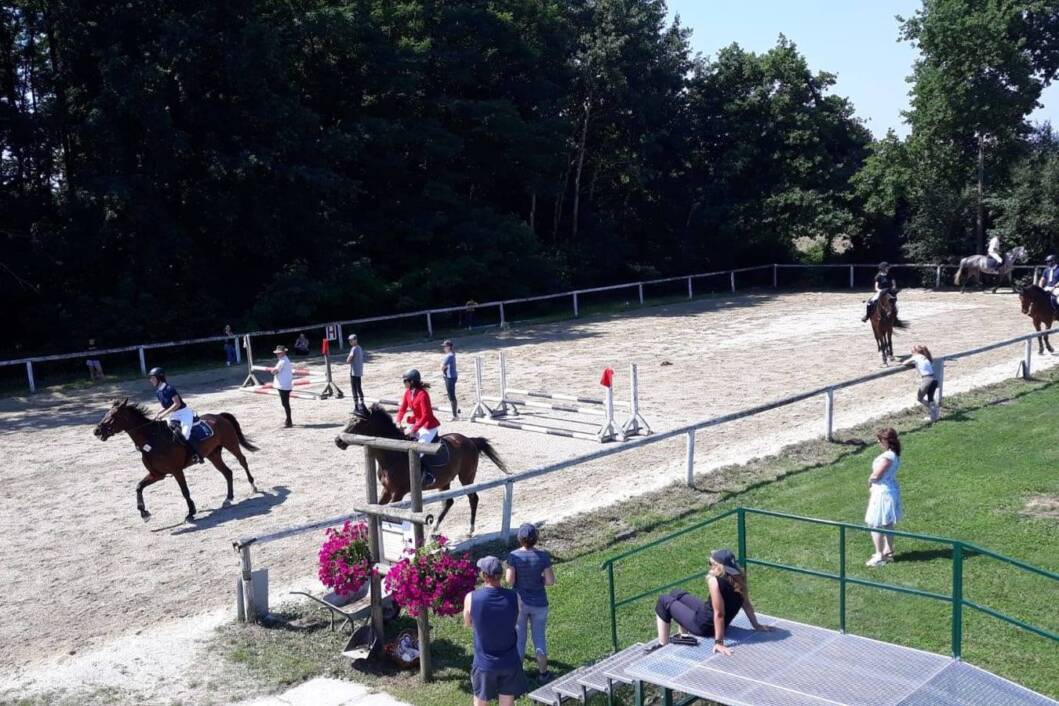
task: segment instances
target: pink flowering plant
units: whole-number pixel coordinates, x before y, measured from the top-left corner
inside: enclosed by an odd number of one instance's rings
[[[477,570],[469,555],[455,556],[448,547],[448,540],[441,535],[418,549],[405,549],[405,556],[390,569],[385,578],[386,587],[396,602],[415,617],[425,610],[439,616],[452,616],[462,612],[464,596],[475,589]]]
[[[347,520],[341,529],[327,528],[327,539],[321,547],[319,554],[319,567],[318,576],[321,582],[340,596],[346,596],[359,590],[370,577],[375,569],[371,557],[368,539],[368,530],[365,523],[352,524]]]

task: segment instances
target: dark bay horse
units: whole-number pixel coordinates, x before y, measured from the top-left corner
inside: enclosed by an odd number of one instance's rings
[[[432,468],[436,481],[423,489],[449,490],[454,479],[458,477],[462,486],[471,485],[475,480],[480,454],[484,454],[505,474],[509,472],[505,464],[487,439],[483,437],[469,437],[456,433],[441,435],[438,440],[448,445],[449,461],[443,466]],[[374,451],[378,464],[378,477],[384,488],[379,504],[398,502],[410,491],[408,453],[378,450]],[[345,429],[344,433],[400,440],[409,440],[389,415],[379,404],[373,404],[364,416],[354,414]],[[477,493],[467,495],[470,505],[470,534],[474,533],[476,513],[479,499]],[[450,498],[445,501],[443,509],[434,526],[435,533],[455,500]],[[349,445],[336,436],[335,443],[340,449],[346,449]]]
[[[1004,261],[997,269],[996,275],[990,272],[988,256],[982,255],[972,255],[962,259],[954,281],[956,285],[961,287],[961,293],[965,290],[966,285],[973,279],[980,284],[984,275],[996,277],[991,293],[995,293],[1001,282],[1006,279],[1014,291],[1016,291],[1012,274],[1015,264],[1026,259],[1026,252],[1024,247],[1018,246],[1004,255]]]
[[[1047,331],[1051,329],[1054,322],[1059,316],[1052,304],[1050,294],[1035,284],[1018,288],[1022,313],[1032,318],[1035,330],[1041,331],[1043,323]],[[1050,344],[1048,335],[1045,333],[1038,337],[1039,347],[1039,353],[1043,355],[1045,346],[1050,353],[1054,354],[1054,349]]]
[[[115,401],[94,430],[94,434],[103,441],[116,434],[126,431],[142,455],[142,461],[149,473],[136,485],[137,507],[144,522],[151,518],[143,500],[143,489],[170,474],[175,478],[187,503],[188,513],[186,520],[192,520],[196,512],[183,471],[191,463],[187,449],[173,439],[173,434],[166,421],[155,421],[150,413],[141,405],[128,403],[128,398],[121,402]],[[255,493],[257,489],[241,447],[253,452],[259,450],[244,435],[235,416],[229,413],[220,413],[219,415],[205,414],[199,418],[209,425],[215,434],[199,442],[200,453],[220,471],[227,483],[227,494],[223,506],[227,506],[233,501],[233,475],[222,459],[222,448],[237,457]]]
[[[881,355],[883,365],[894,359],[892,340],[893,328],[904,328],[908,325],[896,317],[896,297],[889,292],[882,292],[872,309],[870,320],[874,336],[877,344],[877,348]]]

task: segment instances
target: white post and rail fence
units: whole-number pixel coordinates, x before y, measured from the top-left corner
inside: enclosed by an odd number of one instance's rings
[[[824,402],[822,436],[829,441],[833,440],[835,392],[900,374],[914,374],[913,369],[901,365],[791,395],[745,409],[628,440],[624,444],[607,446],[571,458],[495,479],[424,496],[416,511],[421,512],[423,505],[441,503],[471,494],[502,488],[501,522],[497,536],[505,542],[510,541],[516,484],[675,438],[684,437],[686,442],[684,480],[690,488],[694,486],[696,435],[708,429],[816,398],[822,398]],[[943,401],[947,363],[1014,345],[1023,345],[1023,352],[1014,376],[1030,379],[1032,371],[1033,342],[1040,334],[1032,333],[998,341],[975,348],[935,357],[934,366],[939,384],[936,401],[940,407]],[[256,537],[241,538],[233,543],[241,558],[240,582],[249,581],[252,547],[341,524],[346,520],[362,519],[363,515],[355,513],[303,524]],[[408,500],[388,506],[394,510],[408,510],[414,507]]]
[[[0,361],[0,367],[25,366],[28,392],[35,393],[39,385],[34,364],[70,360],[82,360],[132,352],[137,355],[140,372],[145,375],[149,367],[147,351],[214,343],[232,339],[236,347],[237,363],[241,356],[239,342],[248,337],[275,336],[313,330],[325,331],[330,328],[336,330],[339,350],[343,349],[345,342],[343,329],[348,326],[422,318],[428,338],[433,337],[435,330],[435,317],[444,314],[462,314],[469,310],[465,305],[305,325],[296,327],[235,333],[231,336],[213,336],[172,341],[140,344],[89,351],[27,357]],[[755,266],[653,279],[535,296],[476,304],[472,311],[481,312],[496,308],[500,327],[511,324],[508,310],[514,305],[535,303],[565,298],[570,298],[573,318],[581,316],[584,295],[627,290],[636,297],[640,305],[645,305],[644,287],[686,282],[688,300],[695,298],[694,280],[710,278],[728,278],[727,289],[734,294],[737,290],[737,274],[772,271],[772,287],[779,287],[780,270],[849,269],[849,287],[855,287],[855,271],[876,268],[876,264],[776,264]],[[943,270],[956,269],[956,265],[907,263],[895,263],[891,269],[925,269],[935,271],[935,286],[941,287]],[[1039,266],[1016,266],[1015,270],[1031,270],[1036,281]],[[715,286],[710,290],[716,292],[719,288]]]

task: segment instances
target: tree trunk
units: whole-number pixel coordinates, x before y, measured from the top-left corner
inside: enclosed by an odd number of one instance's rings
[[[54,87],[58,111],[58,120],[63,158],[64,182],[67,188],[67,195],[71,198],[75,198],[76,191],[73,187],[75,177],[72,150],[72,142],[69,129],[69,116],[66,89],[66,78],[60,57],[55,35],[53,19],[49,8],[50,4],[46,3],[44,15],[45,29],[48,45]]]
[[[571,242],[576,242],[578,234],[580,195],[581,182],[587,145],[587,139],[590,116],[591,116],[591,95],[585,102],[585,112],[584,121],[582,127],[580,144],[578,150],[578,157],[574,183],[574,196],[572,216]]]

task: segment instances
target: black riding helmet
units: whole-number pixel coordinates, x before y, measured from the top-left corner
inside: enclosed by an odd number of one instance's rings
[[[156,377],[159,381],[166,382],[166,375],[164,369],[160,367],[154,367],[148,372],[148,377]]]
[[[1045,259],[1045,263],[1048,264],[1054,264],[1056,261],[1056,257],[1053,255],[1048,255]]]
[[[402,380],[410,383],[413,385],[417,385],[421,384],[421,374],[416,368],[410,368],[402,375]]]
[[[888,262],[884,261],[879,263],[878,269],[881,271],[882,270],[887,270],[890,268],[890,264]]]

